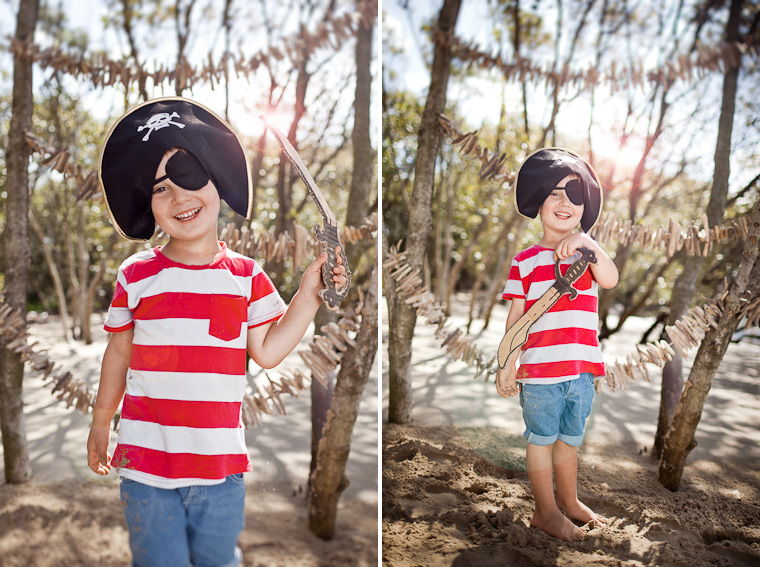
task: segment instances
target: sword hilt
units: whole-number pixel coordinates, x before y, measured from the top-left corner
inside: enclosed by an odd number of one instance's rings
[[[561,260],[557,260],[554,267],[555,277],[556,280],[554,286],[561,294],[570,294],[569,300],[573,300],[578,296],[578,291],[574,288],[572,284],[579,280],[585,272],[589,264],[595,264],[597,260],[594,252],[586,247],[580,247],[576,251],[581,254],[581,258],[572,263],[568,268],[564,275],[561,274],[560,268]]]
[[[351,273],[343,247],[339,240],[337,229],[334,225],[329,224],[325,224],[324,228],[316,224],[313,229],[315,237],[327,252],[327,261],[322,265],[321,272],[322,278],[325,288],[319,291],[318,295],[328,310],[337,311],[343,298],[347,295],[350,288],[351,278]],[[346,283],[337,290],[332,280],[333,274],[332,269],[339,265],[335,251],[336,246],[340,246],[340,256],[342,261],[341,265],[345,268],[345,273]]]

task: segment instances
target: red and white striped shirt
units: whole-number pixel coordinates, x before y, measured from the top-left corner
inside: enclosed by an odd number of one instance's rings
[[[221,483],[227,475],[251,471],[241,418],[241,406],[246,384],[247,329],[276,320],[285,312],[286,306],[268,276],[255,261],[228,250],[221,242],[222,250],[210,265],[192,266],[173,262],[156,248],[133,255],[120,265],[114,296],[104,327],[107,332],[122,332],[134,327],[134,336],[121,417],[118,443],[111,462],[120,476],[161,488]]]
[[[605,368],[598,340],[598,285],[589,269],[574,285],[579,295],[572,301],[565,294],[544,314],[533,324],[520,354],[520,365],[517,371],[517,381],[525,383],[553,384],[578,378],[581,373],[590,373],[597,377],[605,376]],[[509,300],[516,298],[526,299],[526,311],[553,285],[555,279],[553,250],[536,245],[518,253],[513,260],[502,298]],[[561,262],[560,271],[563,275],[572,263],[579,258],[577,254]]]

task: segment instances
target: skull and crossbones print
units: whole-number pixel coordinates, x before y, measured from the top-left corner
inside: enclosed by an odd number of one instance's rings
[[[174,118],[179,118],[179,115],[176,111],[171,114],[167,113],[161,113],[152,115],[146,122],[145,125],[137,127],[137,131],[140,132],[145,129],[148,129],[148,131],[141,141],[148,141],[151,133],[154,131],[173,125],[182,129],[186,125],[172,120]]]

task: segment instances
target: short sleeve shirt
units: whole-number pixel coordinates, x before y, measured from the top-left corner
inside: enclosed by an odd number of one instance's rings
[[[104,327],[108,332],[122,332],[134,327],[134,335],[120,425],[119,440],[111,462],[121,476],[161,488],[222,483],[226,476],[251,470],[240,415],[246,383],[247,328],[278,320],[287,308],[268,276],[254,260],[228,250],[223,242],[222,249],[211,264],[203,266],[184,265],[171,261],[157,248],[132,255],[119,268],[114,295]]]
[[[519,382],[552,384],[575,379],[582,373],[590,373],[597,377],[605,376],[605,368],[598,340],[598,285],[593,277],[590,269],[574,285],[579,294],[571,301],[568,295],[564,295],[531,326],[527,340],[521,350],[516,378]],[[526,311],[551,287],[555,280],[554,250],[535,245],[517,254],[513,260],[502,298],[510,300],[514,298],[525,299]],[[578,254],[561,262],[560,271],[563,275],[569,266],[578,259]]]

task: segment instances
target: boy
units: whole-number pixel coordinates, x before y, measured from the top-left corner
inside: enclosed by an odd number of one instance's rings
[[[221,197],[243,217],[251,214],[250,170],[239,139],[226,123],[199,104],[182,98],[156,99],[135,108],[119,119],[109,132],[100,159],[100,177],[112,222],[120,234],[133,240],[147,240],[157,225],[170,237],[166,245],[132,255],[120,266],[114,296],[104,327],[112,334],[104,355],[99,386],[88,443],[88,464],[95,473],[106,476],[113,465],[121,478],[121,497],[129,531],[134,566],[236,566],[242,559],[236,540],[244,525],[244,472],[251,470],[240,417],[245,386],[246,351],[261,368],[275,367],[298,344],[320,305],[321,267],[327,256],[325,252],[306,269],[298,292],[287,307],[264,271],[252,260],[228,250],[217,238],[217,222]],[[118,444],[112,459],[107,451],[111,420],[124,396]],[[345,281],[343,266],[333,269],[333,282],[340,287]]]
[[[528,308],[547,291],[555,281],[554,263],[560,259],[562,274],[572,262],[579,247],[590,248],[598,259],[575,284],[579,294],[572,302],[566,294],[532,325],[524,346],[509,357],[504,367],[497,371],[497,392],[505,398],[519,394],[526,429],[528,474],[535,501],[535,512],[530,524],[560,539],[572,541],[582,538],[582,532],[570,519],[603,525],[605,520],[579,501],[577,495],[577,447],[581,444],[594,393],[594,380],[603,376],[605,372],[598,340],[597,286],[612,288],[618,281],[618,271],[611,259],[587,233],[599,218],[602,202],[601,185],[592,167],[572,151],[556,148],[544,148],[529,155],[518,170],[514,187],[517,211],[530,219],[540,213],[544,236],[539,243],[516,254],[502,298],[512,301],[506,324],[507,329],[519,319]],[[552,471],[556,480],[556,500],[554,492]],[[518,371],[515,363],[519,354],[521,363]],[[573,232],[579,222],[583,232]]]

